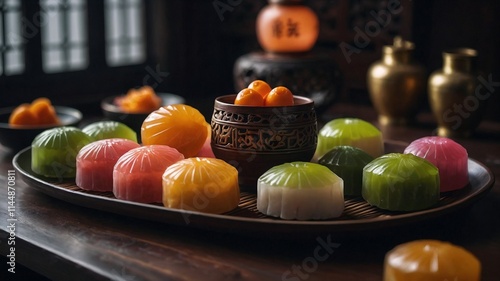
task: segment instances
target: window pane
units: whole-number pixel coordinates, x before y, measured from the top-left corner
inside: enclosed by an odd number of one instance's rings
[[[114,41],[119,39],[121,35],[120,32],[119,25],[120,27],[119,18],[119,9],[108,7],[110,8],[106,8],[106,40],[109,41]]]
[[[62,15],[59,9],[52,9],[46,11],[46,15],[45,17],[46,23],[41,30],[43,44],[54,45],[61,44],[63,40],[63,36],[61,26],[62,19],[61,18]]]
[[[62,50],[58,49],[54,49],[52,50],[45,50],[43,54],[43,58],[44,62],[43,66],[45,72],[50,73],[59,72],[63,67],[63,55]]]
[[[10,8],[19,8],[20,6],[20,1],[18,0],[5,0],[4,3],[5,7]]]
[[[43,68],[45,72],[50,73],[84,69],[88,66],[88,55],[86,30],[87,26],[86,17],[86,2],[82,0],[41,0],[40,3],[41,8],[45,15],[46,24],[41,26],[42,36]]]
[[[3,28],[4,30],[3,23],[3,10],[0,9],[0,75],[4,74],[3,73],[3,64],[4,66],[3,57],[5,48],[3,39],[4,35]]]
[[[4,46],[3,33],[4,35],[3,28],[4,30],[3,25],[3,14],[1,10],[0,11],[0,48],[4,48],[2,47]],[[1,52],[2,49],[0,49]],[[1,59],[1,55],[0,57]],[[1,66],[1,62],[0,64]]]
[[[145,59],[145,55],[144,16],[144,0],[126,0],[122,1],[110,0],[105,0],[106,32],[106,56],[108,65],[113,66],[117,66],[130,65],[142,63]]]
[[[15,49],[8,51],[6,54],[6,65],[8,66],[5,71],[7,76],[8,75],[21,74],[24,70],[24,57],[23,53],[21,49]]]
[[[107,58],[108,64],[113,65],[119,65],[119,62],[122,60],[120,56],[120,50],[119,45],[112,45],[107,48]]]
[[[83,69],[87,67],[87,58],[86,53],[87,55],[87,49],[85,48],[73,48],[70,52],[69,62],[72,69]]]
[[[129,20],[128,23],[129,23],[128,30],[128,34],[130,38],[135,38],[140,39],[142,34],[140,30],[141,26],[141,21],[140,23],[141,17],[141,13],[142,11],[138,8],[140,7],[133,5],[135,6],[131,6],[127,9],[127,13],[126,15]]]
[[[7,1],[2,1],[0,7],[0,75],[14,75],[23,73],[25,68],[24,53],[24,45],[29,36],[28,29],[23,29],[21,23],[21,9],[20,0],[9,0]]]
[[[87,23],[84,19],[84,15],[80,11],[76,11],[72,10],[74,11],[69,11],[69,42],[74,43],[80,43],[80,44],[85,42],[84,26],[85,25],[81,23]]]
[[[10,11],[12,12],[8,12],[5,16],[6,21],[5,26],[6,26],[7,34],[8,35],[5,41],[6,41],[7,45],[13,46],[17,46],[21,44],[22,44],[23,39],[22,41],[21,24],[20,25],[21,17],[21,13],[18,11]]]
[[[143,48],[143,44],[131,44],[130,49],[130,57],[132,61],[143,61],[145,58],[144,50]]]
[[[70,0],[67,2],[71,5],[80,5],[84,4],[85,0]]]

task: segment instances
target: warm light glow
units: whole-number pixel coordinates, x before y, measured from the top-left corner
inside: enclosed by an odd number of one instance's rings
[[[310,50],[314,45],[317,39],[319,31],[319,22],[317,17],[311,9],[305,6],[299,5],[284,5],[272,4],[267,6],[259,13],[256,26],[257,38],[263,49],[270,52],[302,52]]]
[[[446,81],[444,76],[436,76],[434,77],[433,78],[433,82],[432,82],[434,86],[439,86],[445,83]]]
[[[383,66],[379,65],[380,66],[375,66],[372,71],[372,74],[373,78],[382,78],[387,76],[388,74],[388,68],[387,68]]]

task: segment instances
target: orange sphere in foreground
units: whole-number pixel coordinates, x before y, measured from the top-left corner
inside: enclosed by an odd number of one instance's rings
[[[279,86],[274,88],[273,88],[266,97],[265,102],[265,106],[290,106],[294,104],[294,100],[292,92],[287,88],[283,86]]]
[[[245,88],[238,93],[234,102],[235,105],[256,106],[264,106],[264,99],[262,95],[258,92],[254,90],[247,88]]]

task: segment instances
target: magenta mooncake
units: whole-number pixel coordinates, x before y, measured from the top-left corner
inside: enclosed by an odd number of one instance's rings
[[[148,145],[133,149],[123,155],[116,163],[113,172],[113,192],[116,198],[125,200],[143,203],[161,203],[163,190],[162,183],[162,175],[169,166],[184,158],[183,154],[176,149],[166,145]]]
[[[469,183],[468,174],[468,154],[465,148],[456,142],[446,137],[430,136],[418,139],[412,142],[404,151],[404,153],[409,153],[423,158],[434,164],[438,168],[440,177],[440,191],[443,192],[451,191],[463,188]]]
[[[130,140],[118,138],[114,138],[110,139],[105,139],[89,143],[80,150],[76,158],[76,176],[75,181],[77,186],[85,190],[102,191],[112,191],[113,187],[113,167],[120,157],[128,151],[132,149],[141,146],[137,143]]]

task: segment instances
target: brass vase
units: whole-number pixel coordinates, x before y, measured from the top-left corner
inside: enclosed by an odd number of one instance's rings
[[[469,137],[480,123],[484,102],[476,95],[476,91],[478,84],[478,73],[476,69],[477,51],[473,49],[463,48],[443,52],[443,68],[432,73],[429,79],[428,90],[430,105],[438,126],[437,133],[439,136],[452,137]]]
[[[371,100],[379,116],[379,123],[383,125],[404,125],[412,122],[417,112],[419,102],[425,91],[426,79],[425,68],[413,60],[414,43],[402,40],[400,37],[395,37],[393,45],[384,46],[382,59],[374,63],[369,67],[367,75],[367,85]]]

